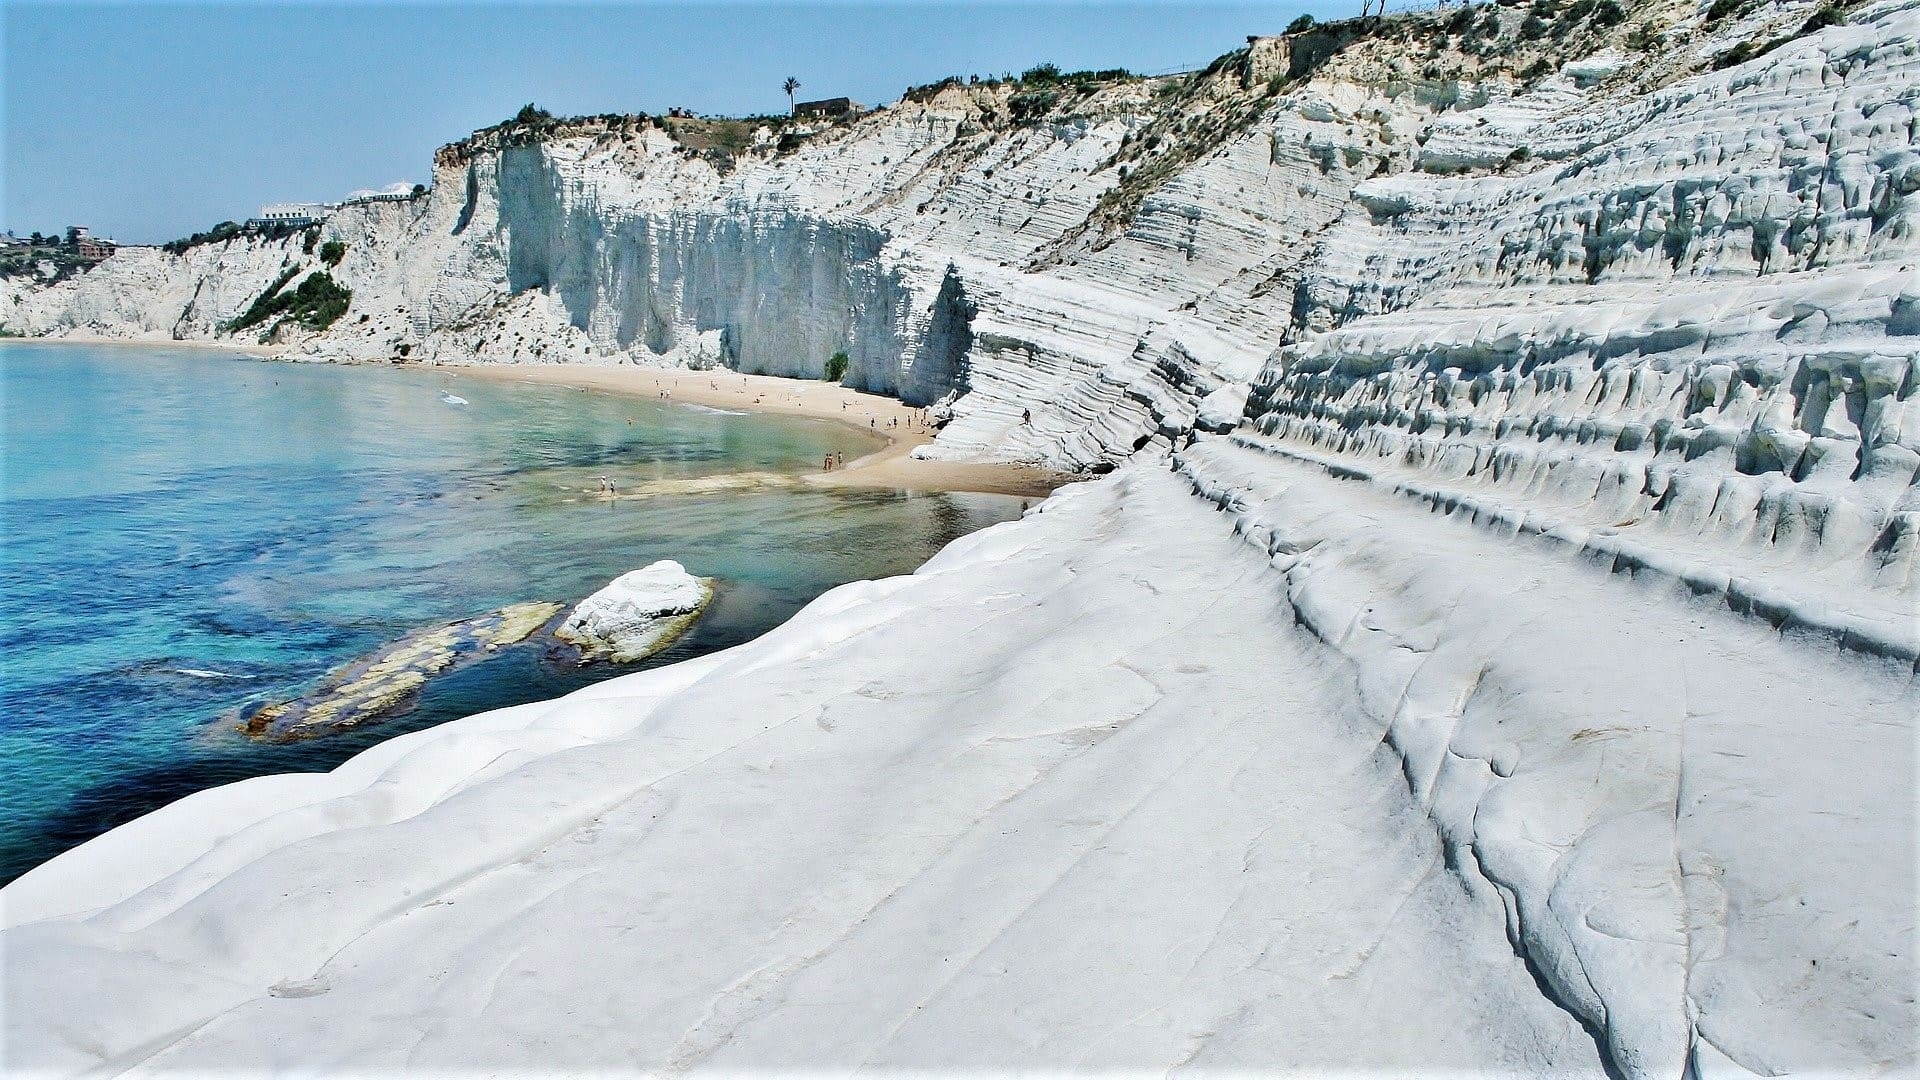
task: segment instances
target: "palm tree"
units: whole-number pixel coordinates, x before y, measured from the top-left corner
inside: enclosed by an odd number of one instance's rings
[[[801,84],[796,77],[790,76],[785,79],[783,85],[783,89],[789,98],[790,104],[790,114],[794,107],[794,95],[797,90],[801,88]]]

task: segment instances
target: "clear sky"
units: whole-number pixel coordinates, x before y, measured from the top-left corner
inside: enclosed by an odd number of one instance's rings
[[[429,180],[433,149],[508,116],[529,100],[559,115],[689,109],[708,114],[783,111],[785,75],[801,79],[800,98],[846,95],[871,105],[895,99],[907,86],[958,73],[1016,72],[1044,59],[1070,69],[1117,67],[1150,73],[1201,63],[1240,46],[1248,34],[1275,32],[1300,11],[1349,13],[1323,0],[1274,4],[1173,2],[1001,4],[972,3],[530,4],[114,4],[4,0],[0,7],[4,123],[0,226],[22,234],[81,224],[125,242],[158,242],[254,213],[263,201],[334,201],[355,189]]]

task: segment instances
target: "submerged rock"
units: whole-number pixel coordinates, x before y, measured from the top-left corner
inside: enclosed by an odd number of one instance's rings
[[[341,730],[382,718],[416,694],[431,676],[533,635],[565,607],[557,602],[531,602],[512,605],[471,619],[416,631],[331,673],[318,689],[298,698],[268,705],[247,716],[241,728],[247,735],[275,741],[289,741]]]
[[[604,658],[617,662],[635,662],[659,652],[683,634],[702,613],[713,596],[710,580],[692,575],[677,561],[663,560],[625,574],[583,601],[554,635],[579,649],[583,659]]]

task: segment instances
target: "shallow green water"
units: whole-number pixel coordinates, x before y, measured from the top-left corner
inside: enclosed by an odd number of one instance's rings
[[[444,372],[268,363],[180,349],[13,344],[0,348],[0,509],[6,530],[0,556],[0,755],[0,881],[95,833],[195,789],[267,772],[327,768],[376,740],[481,710],[553,696],[628,669],[562,666],[532,642],[433,682],[411,710],[366,732],[290,746],[258,746],[230,732],[245,704],[297,694],[337,665],[422,625],[468,617],[516,600],[577,600],[623,571],[666,557],[723,582],[712,611],[655,664],[741,643],[775,626],[817,594],[846,581],[909,572],[952,538],[1021,513],[1022,500],[980,495],[813,491],[781,480],[839,449],[851,459],[869,446],[859,434],[823,421],[734,414],[567,389],[457,378]],[[592,497],[602,473],[639,498],[610,503]]]

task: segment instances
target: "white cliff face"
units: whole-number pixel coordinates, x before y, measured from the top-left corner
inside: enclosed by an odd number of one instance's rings
[[[1641,564],[1772,619],[1824,627],[1858,648],[1911,660],[1920,655],[1919,488],[1920,235],[1908,197],[1920,182],[1920,152],[1914,142],[1920,60],[1915,6],[1896,3],[1751,63],[1598,112],[1577,112],[1526,131],[1559,160],[1516,175],[1368,180],[1324,244],[1331,254],[1303,282],[1299,324],[1322,329],[1275,353],[1248,410],[1277,451],[1354,463],[1441,507],[1469,506],[1616,561]]]
[[[355,308],[305,350],[452,361],[720,363],[802,375],[844,348],[856,383],[943,405],[952,422],[924,453],[1121,467],[946,551],[919,575],[832,592],[775,633],[733,651],[392,741],[324,777],[272,778],[200,794],[58,858],[5,890],[7,978],[48,989],[8,1011],[10,1055],[53,1071],[269,1068],[286,1060],[411,1069],[1209,1069],[1710,1077],[1892,1073],[1915,1068],[1915,679],[1920,657],[1920,232],[1920,0],[1886,0],[1719,72],[1699,69],[1740,40],[1792,34],[1812,7],[1763,4],[1711,24],[1704,6],[1643,5],[1543,78],[1448,77],[1458,46],[1366,38],[1306,78],[1290,74],[1333,37],[1256,42],[1242,61],[1174,90],[1113,86],[1015,126],[1003,92],[955,88],[725,172],[651,128],[446,151],[426,200],[335,219]],[[10,301],[9,325],[166,334],[198,294],[204,335],[296,254],[238,243],[178,260],[123,255],[76,281]],[[1662,47],[1626,48],[1643,21]]]

